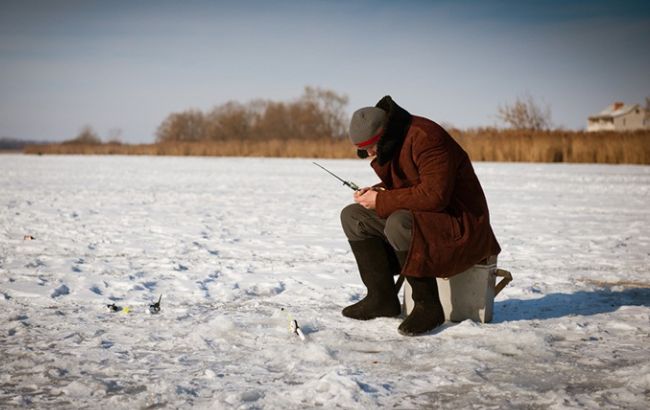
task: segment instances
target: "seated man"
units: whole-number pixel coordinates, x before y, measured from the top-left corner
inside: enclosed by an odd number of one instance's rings
[[[372,187],[362,188],[354,193],[354,202],[341,211],[341,222],[356,260],[362,281],[367,288],[367,296],[360,301],[343,309],[343,316],[361,320],[401,315],[401,307],[392,276],[401,272],[412,287],[414,309],[398,328],[402,335],[418,335],[429,331],[444,323],[444,313],[439,299],[436,278],[453,276],[469,268],[489,256],[497,254],[501,251],[490,225],[488,208],[484,193],[467,154],[444,129],[434,122],[425,118],[411,115],[386,95],[375,107],[360,108],[352,116],[349,133],[351,140],[356,146],[360,158],[372,157],[371,166],[382,182]]]

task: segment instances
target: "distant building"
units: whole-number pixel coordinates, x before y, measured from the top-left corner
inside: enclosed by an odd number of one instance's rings
[[[588,118],[588,122],[587,131],[630,131],[646,129],[650,129],[650,114],[646,110],[638,104],[625,104],[622,102],[615,102],[599,113]]]

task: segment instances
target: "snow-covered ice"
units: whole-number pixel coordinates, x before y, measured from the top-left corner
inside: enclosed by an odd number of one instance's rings
[[[354,261],[339,225],[339,210],[351,201],[351,191],[305,159],[46,156],[1,155],[0,160],[0,407],[61,408],[378,408],[610,408],[647,409],[650,405],[650,166],[476,163],[475,167],[488,197],[494,229],[503,248],[498,265],[511,271],[515,280],[496,298],[493,323],[449,323],[428,335],[409,339],[396,333],[400,318],[358,322],[342,317],[339,310],[364,295]],[[377,182],[366,162],[358,160],[321,160],[322,165],[362,186]],[[304,341],[288,330],[294,318],[305,335]],[[161,312],[151,315],[148,308],[162,293]],[[131,309],[128,313],[109,311],[109,303]]]

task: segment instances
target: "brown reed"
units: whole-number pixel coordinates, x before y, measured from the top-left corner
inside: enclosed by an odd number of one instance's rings
[[[598,163],[619,164],[650,164],[650,131],[643,131],[623,133],[609,132],[590,133],[571,131],[533,131],[489,129],[459,130],[454,129],[449,132],[467,152],[473,161],[544,162]],[[134,155],[211,156],[271,157],[332,158],[356,158],[356,152],[347,139],[320,138],[314,140],[298,139],[230,140],[215,142],[170,142],[151,144],[110,144],[90,145],[68,144],[29,145],[23,151],[28,154],[53,154]]]
[[[480,129],[465,131],[451,130],[453,136],[475,161],[545,162],[594,163],[623,164],[650,164],[650,131],[624,132],[599,132],[593,133],[557,130],[553,131],[532,131]]]

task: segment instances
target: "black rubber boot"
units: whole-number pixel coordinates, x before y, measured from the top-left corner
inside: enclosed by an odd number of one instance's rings
[[[399,333],[406,336],[416,336],[430,331],[444,323],[445,319],[444,312],[441,304],[439,298],[437,283],[435,278],[425,278],[405,277],[412,289],[412,295],[414,302],[414,308],[406,319],[402,322],[398,328]]]
[[[359,241],[349,241],[353,253],[355,257],[362,281],[367,289],[367,296],[360,301],[343,309],[342,314],[347,317],[360,320],[367,320],[379,317],[393,317],[401,315],[401,306],[398,299],[393,278],[393,271],[390,255],[384,241],[378,238],[371,238]]]

